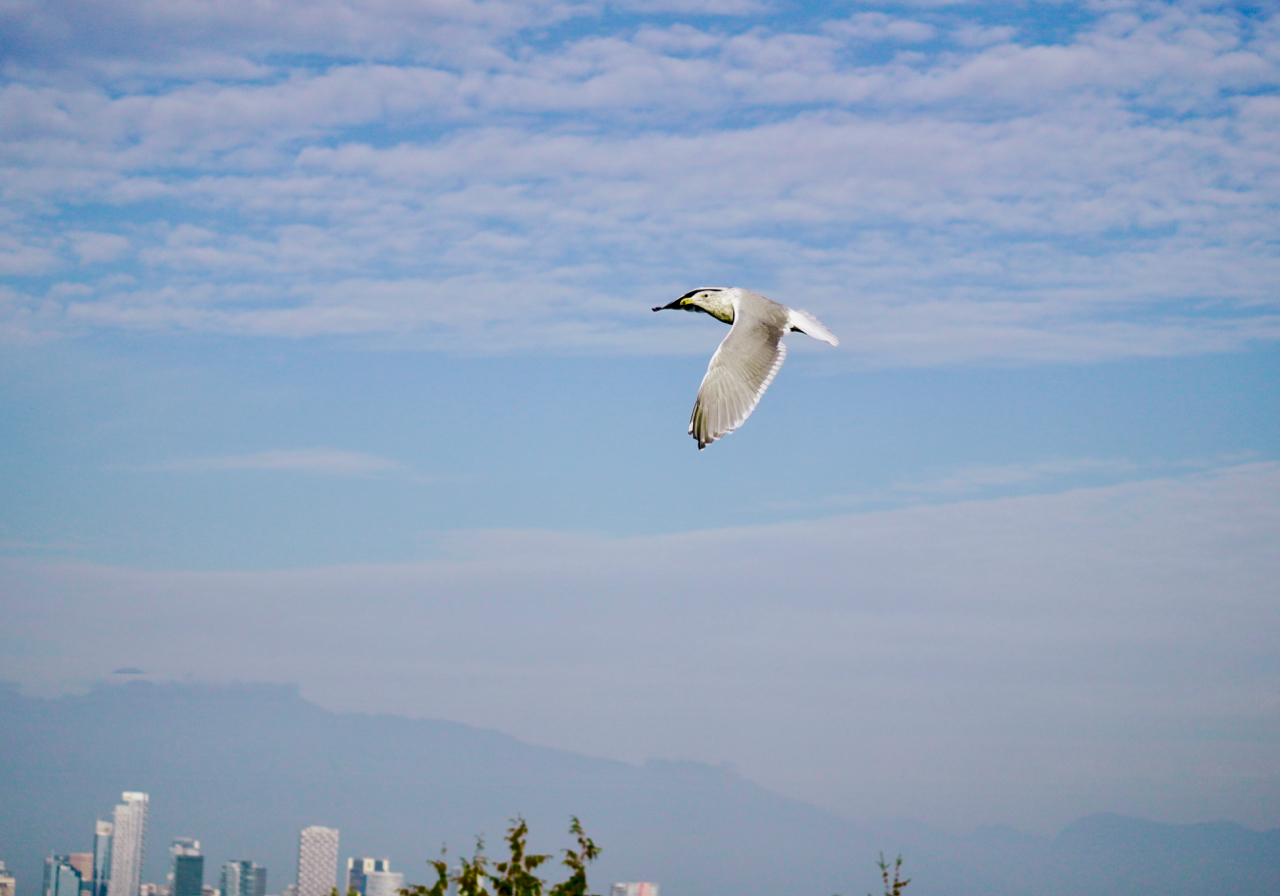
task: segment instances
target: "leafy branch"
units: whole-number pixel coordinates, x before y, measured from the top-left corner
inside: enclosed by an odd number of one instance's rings
[[[493,862],[485,855],[483,838],[478,838],[475,853],[470,859],[462,858],[459,868],[451,874],[443,850],[441,859],[429,861],[438,879],[431,885],[416,885],[399,890],[400,896],[448,896],[450,885],[456,885],[457,896],[543,896],[545,882],[533,872],[552,857],[545,854],[532,854],[527,851],[528,824],[521,817],[513,820],[505,838],[510,855],[507,860]],[[569,831],[577,838],[578,850],[566,849],[562,862],[571,872],[568,879],[551,887],[546,896],[589,896],[585,866],[598,857],[600,850],[584,832],[577,817],[572,817]]]
[[[883,853],[880,853],[878,866],[881,870],[885,891],[885,896],[900,896],[910,881],[910,878],[900,878],[900,870],[903,860],[901,854],[897,857],[892,867],[893,871],[892,883],[890,879],[890,866],[885,861]]]

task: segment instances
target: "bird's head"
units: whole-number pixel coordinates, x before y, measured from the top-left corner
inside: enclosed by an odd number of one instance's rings
[[[727,323],[732,323],[734,316],[733,306],[729,289],[721,287],[705,287],[692,290],[667,305],[653,307],[653,311],[673,309],[695,312],[699,311],[707,313]]]

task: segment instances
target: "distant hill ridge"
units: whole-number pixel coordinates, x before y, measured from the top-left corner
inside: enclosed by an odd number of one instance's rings
[[[53,700],[23,697],[13,687],[0,687],[0,857],[19,878],[18,896],[38,896],[44,855],[88,849],[94,818],[106,818],[125,788],[151,794],[145,881],[163,881],[173,836],[197,837],[206,849],[206,882],[216,884],[217,868],[226,860],[250,858],[268,867],[268,892],[277,892],[296,875],[297,831],[312,823],[341,830],[341,855],[384,855],[411,881],[428,879],[425,863],[443,844],[468,853],[478,832],[495,846],[507,820],[518,812],[531,822],[533,847],[552,852],[568,845],[567,818],[576,813],[605,852],[589,876],[597,893],[614,880],[656,880],[665,896],[861,895],[875,888],[873,861],[878,851],[905,853],[914,895],[1062,896],[1255,896],[1280,892],[1280,829],[1260,833],[1234,824],[1168,825],[1114,815],[1093,815],[1075,822],[1055,838],[1032,837],[1006,828],[984,828],[967,837],[947,837],[922,827],[874,833],[807,804],[779,796],[723,768],[699,763],[653,762],[638,766],[525,744],[504,734],[444,721],[330,712],[304,700],[296,687],[258,684],[223,686],[135,682]]]

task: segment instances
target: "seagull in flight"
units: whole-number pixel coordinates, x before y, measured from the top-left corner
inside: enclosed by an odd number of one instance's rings
[[[701,384],[687,431],[697,440],[699,450],[742,425],[752,412],[782,365],[787,351],[781,339],[789,332],[798,331],[836,346],[839,340],[815,317],[806,311],[792,309],[744,288],[702,287],[689,292],[669,304],[653,307],[653,312],[670,309],[706,313],[730,325],[731,329],[714,354]]]

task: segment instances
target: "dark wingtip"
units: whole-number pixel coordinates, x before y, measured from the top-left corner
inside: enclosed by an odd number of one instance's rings
[[[651,310],[655,312],[663,309],[664,306],[654,306]]]

